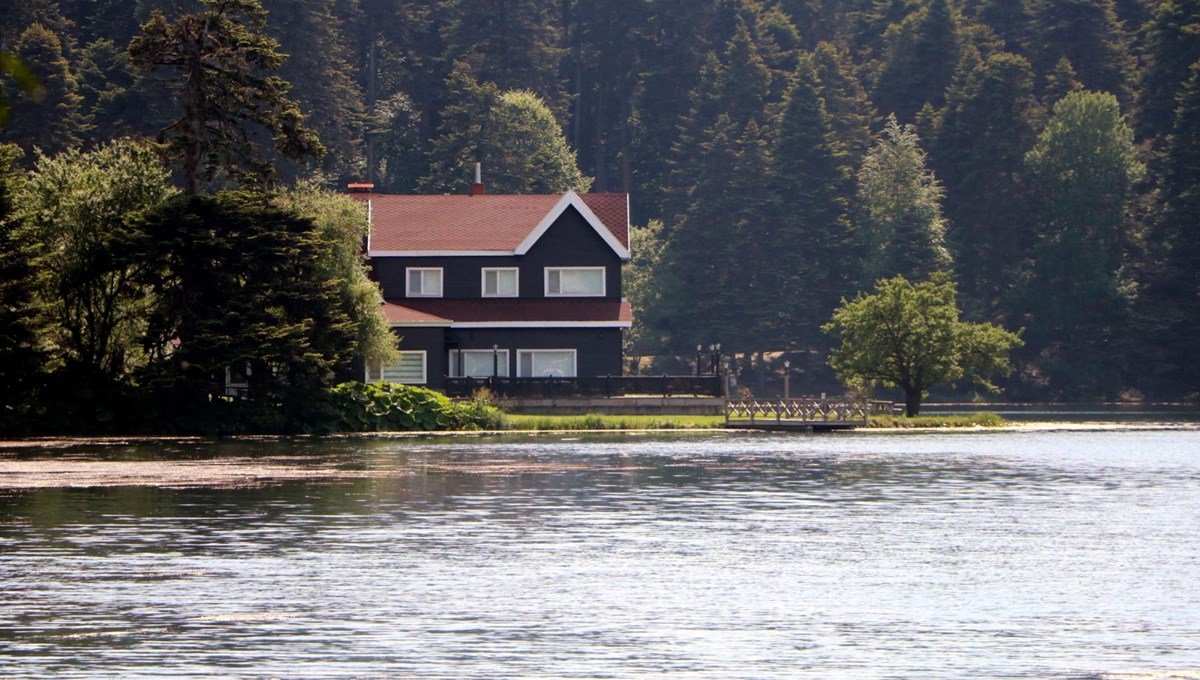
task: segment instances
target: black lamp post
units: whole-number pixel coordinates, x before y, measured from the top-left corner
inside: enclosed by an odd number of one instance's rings
[[[498,378],[498,344],[493,344],[493,371],[492,378]]]
[[[702,345],[698,344],[696,347],[696,367],[695,369],[697,378],[701,376],[701,366],[702,358],[701,354],[702,350]]]
[[[790,399],[790,360],[785,360],[783,363],[785,368],[784,381],[784,399],[786,400]]]
[[[720,342],[710,345],[712,371],[714,376],[719,374],[720,358],[721,360],[720,349]]]

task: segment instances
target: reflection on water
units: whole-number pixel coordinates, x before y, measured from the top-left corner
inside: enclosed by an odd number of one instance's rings
[[[86,463],[238,460],[249,473],[230,486],[128,484],[79,488],[16,488],[10,467],[0,480],[0,622],[0,675],[20,677],[626,677],[667,674],[695,678],[1042,678],[1195,677],[1200,666],[1200,432],[1192,431],[799,436],[553,437],[462,440],[353,440],[159,445],[0,454],[0,463],[35,465],[51,456]],[[270,475],[277,469],[318,470],[319,476]]]

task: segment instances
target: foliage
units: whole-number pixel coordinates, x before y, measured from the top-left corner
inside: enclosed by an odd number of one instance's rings
[[[7,76],[13,79],[22,90],[36,101],[44,97],[45,89],[38,83],[37,79],[24,63],[15,55],[8,52],[0,51],[0,76]],[[10,107],[8,94],[1,79],[0,82],[0,128],[4,125],[9,115]]]
[[[479,399],[455,403],[444,395],[425,388],[391,383],[374,383],[346,382],[332,387],[333,403],[339,416],[338,430],[352,432],[422,430],[426,431],[467,429],[472,430],[491,430],[504,429],[506,425],[505,416],[498,410]]]
[[[151,300],[139,277],[143,263],[122,260],[125,246],[138,235],[137,216],[158,206],[173,194],[154,148],[143,143],[122,139],[86,153],[74,149],[49,158],[39,152],[35,169],[28,177],[19,200],[21,225],[17,236],[34,247],[32,264],[37,276],[37,297],[44,329],[41,340],[56,368],[66,365],[71,372],[114,380],[123,378],[129,370],[145,363],[145,355],[139,339],[144,331]]]
[[[369,221],[365,204],[348,196],[322,190],[310,184],[278,198],[278,203],[299,216],[312,220],[319,230],[327,249],[318,262],[318,275],[322,280],[331,281],[336,288],[340,306],[346,310],[356,330],[354,354],[368,362],[395,363],[399,358],[396,347],[396,337],[391,331],[382,310],[382,297],[377,283],[370,279],[362,247],[367,235]]]
[[[905,417],[877,415],[869,416],[868,428],[894,429],[899,428],[907,429],[918,428],[991,428],[1002,427],[1007,424],[1006,420],[998,414],[985,412],[962,415],[956,414],[922,415],[911,417]]]
[[[130,259],[145,263],[140,281],[153,293],[144,341],[152,360],[141,373],[141,383],[160,400],[164,418],[207,414],[210,404],[225,397],[226,375],[243,373],[249,388],[237,405],[261,431],[307,431],[328,421],[330,414],[328,390],[338,372],[349,370],[358,330],[336,281],[328,278],[330,253],[337,249],[333,238],[310,219],[270,205],[262,196],[226,193],[213,197],[195,196],[172,199],[145,216],[141,236],[130,249]]]
[[[170,20],[156,9],[128,48],[132,66],[150,73],[164,67],[177,71],[175,88],[184,110],[177,120],[158,134],[182,158],[185,193],[199,193],[202,181],[224,173],[250,186],[266,183],[272,173],[271,164],[260,156],[256,139],[259,132],[269,136],[276,150],[294,160],[323,155],[321,141],[305,124],[298,106],[287,96],[291,85],[276,74],[284,60],[276,40],[266,35],[266,14],[258,0],[202,0],[205,10]]]
[[[876,279],[898,275],[911,278],[925,278],[935,272],[950,270],[951,260],[944,243],[945,222],[941,212],[942,187],[926,165],[926,156],[911,125],[902,126],[890,115],[882,136],[867,155],[859,172],[857,194],[860,216],[858,230],[863,259],[862,284]]]
[[[64,52],[64,48],[58,35],[43,25],[35,23],[27,28],[13,46],[15,58],[5,58],[7,68],[28,91],[9,100],[8,120],[0,134],[0,139],[19,144],[28,155],[37,147],[49,153],[55,153],[78,145],[90,124],[83,113],[78,78]]]
[[[580,416],[566,415],[535,415],[515,414],[508,416],[511,429],[518,430],[549,431],[641,430],[709,429],[723,427],[724,416],[650,415],[622,415],[588,414]]]
[[[0,434],[19,432],[28,426],[28,416],[45,360],[37,341],[37,317],[34,302],[34,271],[29,245],[17,233],[18,220],[15,215],[15,199],[24,180],[15,168],[22,151],[14,145],[0,144],[0,385],[4,386],[0,393]]]
[[[840,307],[823,329],[841,342],[831,353],[829,362],[844,383],[852,386],[882,384],[904,390],[907,416],[918,416],[924,393],[933,385],[956,382],[962,378],[995,389],[988,381],[991,375],[1011,373],[1008,354],[1022,343],[1019,336],[993,324],[960,322],[956,298],[956,288],[946,274],[939,274],[914,285],[901,276],[878,281],[871,295],[861,294]]]
[[[624,265],[622,280],[623,292],[631,304],[634,318],[633,325],[624,335],[624,355],[634,357],[635,365],[643,355],[656,353],[663,347],[663,338],[655,332],[662,327],[655,317],[663,308],[663,289],[657,284],[664,243],[662,222],[652,221],[645,226],[632,226],[630,230],[630,250],[633,258]]]

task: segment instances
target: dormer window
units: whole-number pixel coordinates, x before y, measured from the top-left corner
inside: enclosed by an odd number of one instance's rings
[[[518,297],[518,268],[482,268],[482,297]]]
[[[546,267],[545,272],[545,296],[550,297],[570,296],[575,297],[603,297],[605,293],[605,267]]]
[[[442,268],[411,268],[406,268],[407,280],[407,297],[442,297]]]

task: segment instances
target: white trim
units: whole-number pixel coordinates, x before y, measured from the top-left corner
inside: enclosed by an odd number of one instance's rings
[[[371,251],[371,242],[373,231],[373,208],[371,199],[367,197],[366,206],[368,214],[366,244],[366,249],[368,253]]]
[[[406,297],[411,298],[443,298],[445,283],[443,267],[405,267]],[[421,292],[414,293],[411,286],[411,272],[430,272],[435,270],[439,275],[439,288],[436,294],[428,293],[424,292],[425,285],[424,276],[421,277]]]
[[[517,377],[538,377],[536,376],[525,376],[521,374],[521,355],[542,352],[570,352],[572,359],[572,375],[568,376],[555,376],[558,377],[578,377],[578,348],[537,348],[535,349],[516,349],[517,360],[516,365]]]
[[[515,298],[519,297],[520,289],[520,267],[483,267],[481,270],[481,297],[486,298]],[[510,271],[514,273],[514,289],[512,294],[488,294],[486,288],[486,280],[488,272],[507,272]],[[497,277],[497,290],[499,290],[499,277]]]
[[[632,321],[543,321],[531,320],[527,321],[470,322],[451,322],[450,327],[456,329],[514,328],[631,328]]]
[[[452,321],[389,321],[388,323],[390,327],[452,327]]]
[[[622,260],[630,260],[631,256],[629,251],[604,225],[578,194],[569,190],[547,214],[528,236],[517,246],[514,255],[525,255],[530,249],[537,242],[568,207],[574,207],[593,229],[618,256]]]
[[[607,285],[607,268],[603,266],[548,266],[544,268],[544,297],[565,297],[569,298],[584,297],[605,297]],[[588,293],[584,294],[574,293],[551,293],[549,287],[549,275],[552,270],[559,271],[591,271],[600,270],[600,275],[601,287],[599,293]],[[562,285],[560,275],[560,290]]]
[[[513,256],[515,252],[506,250],[484,251],[420,250],[372,250],[368,249],[367,256],[372,257],[472,257]]]

